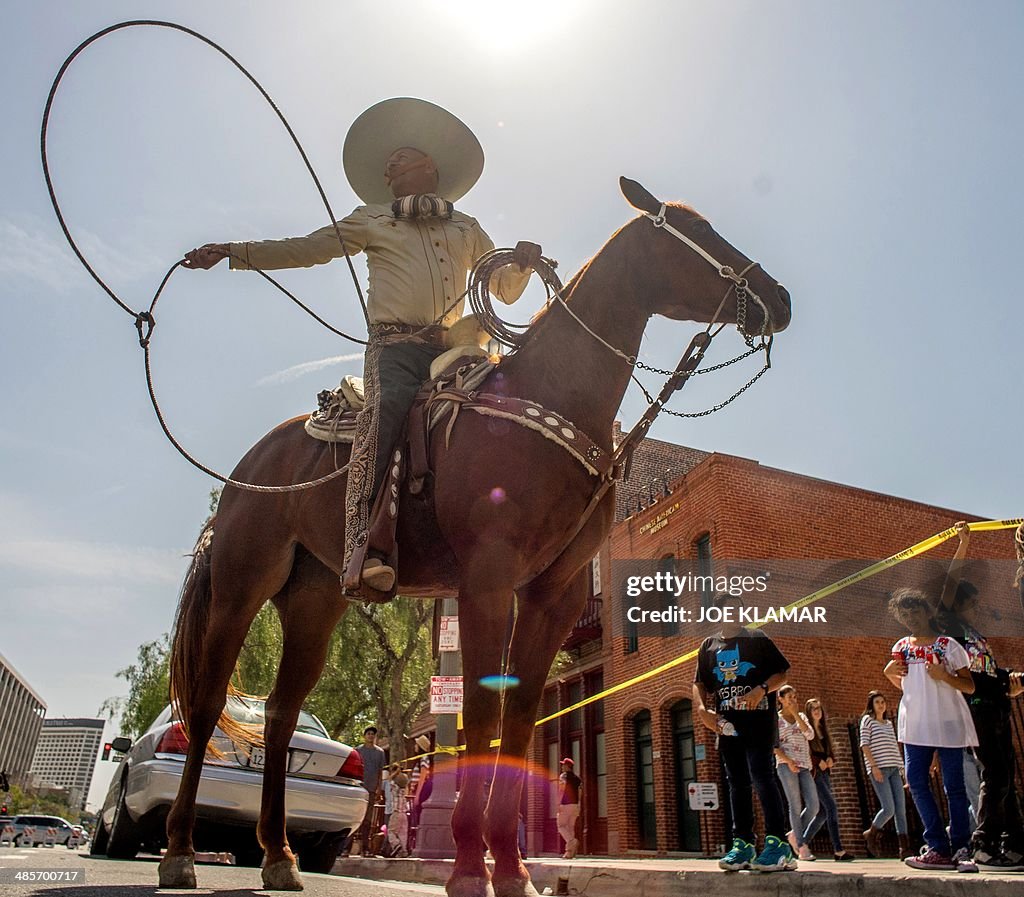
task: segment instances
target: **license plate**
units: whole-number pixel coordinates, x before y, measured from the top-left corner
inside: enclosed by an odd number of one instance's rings
[[[248,765],[250,768],[263,769],[265,766],[265,749],[253,747],[251,750],[248,760]]]

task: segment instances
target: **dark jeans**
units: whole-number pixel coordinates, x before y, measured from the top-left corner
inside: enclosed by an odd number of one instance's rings
[[[1003,834],[1006,833],[1006,847],[1017,852],[1024,852],[1024,832],[1019,801],[1014,781],[1014,762],[1015,756],[1009,705],[1005,702],[969,705],[979,739],[976,754],[983,767],[981,777],[980,806],[978,812],[978,826],[972,838],[972,848],[999,853]]]
[[[924,841],[929,848],[944,856],[950,856],[967,845],[970,839],[969,808],[964,784],[963,765],[963,748],[930,747],[904,744],[907,782],[916,807],[924,827]],[[929,769],[937,750],[942,774],[943,789],[946,795],[950,818],[948,837],[942,816],[931,790]]]
[[[416,395],[421,387],[429,378],[430,364],[445,350],[437,346],[403,342],[383,346],[380,352],[377,374],[380,392],[380,403],[378,423],[377,450],[374,468],[373,489],[371,495],[375,496],[390,465],[390,457],[402,431]]]
[[[753,789],[757,792],[765,819],[765,834],[776,836],[785,842],[786,821],[775,777],[773,743],[769,740],[761,741],[740,736],[719,736],[718,748],[724,763],[729,786],[729,793],[733,824],[733,837],[755,844],[754,830]]]
[[[837,805],[831,787],[830,772],[819,770],[814,779],[819,798],[819,811],[803,835],[803,839],[806,843],[810,842],[820,829],[822,825],[827,823],[828,832],[833,846],[834,853],[838,854],[843,852],[840,834]]]

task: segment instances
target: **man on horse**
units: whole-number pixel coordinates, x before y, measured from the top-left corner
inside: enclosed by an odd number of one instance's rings
[[[478,140],[463,122],[439,106],[419,99],[395,98],[380,102],[360,115],[349,129],[343,152],[344,170],[353,189],[364,203],[342,220],[303,237],[255,242],[207,244],[186,254],[186,267],[208,269],[227,256],[232,269],[273,269],[307,267],[361,251],[366,253],[369,272],[367,307],[369,334],[364,366],[365,410],[359,413],[346,490],[344,587],[348,594],[358,594],[361,587],[387,594],[396,586],[396,572],[370,538],[370,509],[388,470],[413,399],[428,376],[431,362],[446,349],[445,332],[462,316],[467,276],[476,259],[495,246],[474,218],[454,209],[453,204],[469,191],[482,173],[484,157]],[[501,301],[512,304],[524,291],[532,266],[541,256],[541,246],[524,241],[516,244],[515,265],[501,270],[491,281],[490,290]]]

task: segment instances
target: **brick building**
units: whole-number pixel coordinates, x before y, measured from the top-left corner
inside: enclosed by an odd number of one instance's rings
[[[762,466],[753,460],[697,451],[648,438],[636,452],[631,479],[618,492],[616,525],[592,566],[592,597],[564,647],[572,660],[548,683],[541,709],[542,717],[693,650],[714,627],[685,625],[651,635],[624,622],[627,600],[615,578],[616,563],[628,559],[687,558],[696,570],[718,574],[736,570],[742,559],[820,559],[814,566],[787,566],[775,590],[791,601],[931,535],[970,515]],[[551,786],[560,757],[572,756],[584,783],[582,853],[619,855],[639,851],[718,854],[726,842],[726,810],[698,814],[688,809],[686,785],[693,781],[718,783],[725,798],[714,738],[691,715],[691,691],[695,662],[691,662],[543,725],[534,737],[528,819],[530,855],[561,850],[555,825],[556,794]],[[833,778],[845,844],[863,856],[862,835],[877,805],[860,760],[855,731],[869,690],[880,689],[894,702],[898,695],[880,673],[900,632],[885,612],[889,590],[901,585],[932,585],[941,579],[956,540],[931,551],[926,561],[902,565],[822,601],[843,628],[826,630],[834,635],[816,638],[768,627],[791,664],[790,680],[802,700],[819,696],[827,710],[838,759]],[[1000,662],[1018,668],[1024,665],[1024,633],[1017,593],[1011,587],[1012,531],[974,534],[967,574],[983,591],[986,633],[1008,633],[992,640]],[[1018,743],[1024,745],[1024,717],[1017,701],[1014,721]]]

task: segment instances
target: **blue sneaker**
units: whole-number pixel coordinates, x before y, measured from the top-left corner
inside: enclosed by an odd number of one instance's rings
[[[718,861],[719,868],[728,871],[740,871],[749,869],[756,855],[753,845],[739,838],[734,838],[730,851]]]
[[[750,865],[750,868],[761,872],[790,871],[796,870],[797,864],[790,847],[786,842],[775,836],[766,836],[763,850]]]

